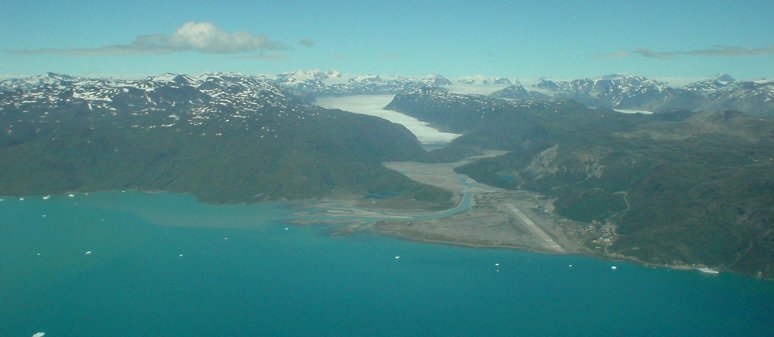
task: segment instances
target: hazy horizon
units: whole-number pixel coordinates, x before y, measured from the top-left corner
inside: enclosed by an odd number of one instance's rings
[[[414,76],[438,73],[450,78],[479,74],[515,78],[584,78],[616,73],[638,74],[649,78],[701,78],[725,72],[739,79],[774,78],[774,21],[769,19],[774,7],[771,1],[747,2],[741,7],[738,2],[664,1],[644,3],[601,1],[555,5],[543,3],[480,2],[473,6],[459,2],[439,4],[427,1],[356,2],[344,1],[326,3],[241,1],[215,5],[197,1],[182,6],[176,3],[138,2],[97,4],[75,1],[42,5],[32,2],[9,3],[0,15],[0,27],[11,33],[0,37],[0,75],[5,78],[53,72],[84,76],[134,77],[162,73],[240,72],[247,74],[271,74],[300,69],[334,69],[353,74],[369,73]]]

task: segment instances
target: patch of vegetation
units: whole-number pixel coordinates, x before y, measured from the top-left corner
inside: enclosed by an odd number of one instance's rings
[[[556,211],[573,220],[586,222],[597,221],[603,221],[607,218],[621,211],[626,210],[627,205],[626,201],[621,193],[611,193],[601,189],[592,189],[588,190],[578,190],[569,192],[559,197],[555,203]]]
[[[2,125],[14,125],[13,132],[0,133],[0,195],[26,195],[122,189],[163,190],[192,194],[205,201],[223,203],[269,200],[317,198],[339,194],[362,195],[381,193],[445,205],[450,204],[451,194],[436,187],[420,184],[382,166],[383,161],[406,160],[424,153],[415,137],[403,127],[372,117],[308,106],[299,106],[295,109],[304,109],[303,118],[269,108],[245,113],[264,116],[233,121],[218,120],[195,126],[181,121],[170,127],[158,127],[170,111],[158,111],[141,117],[133,116],[131,108],[111,115],[109,111],[90,111],[82,106],[67,106],[55,111],[1,111]],[[188,112],[179,107],[177,114],[183,116]],[[132,128],[133,124],[157,126]]]

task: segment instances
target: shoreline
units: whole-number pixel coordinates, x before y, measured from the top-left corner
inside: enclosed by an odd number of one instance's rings
[[[464,248],[479,249],[497,249],[512,250],[533,253],[553,255],[578,256],[593,258],[600,260],[612,262],[626,262],[650,268],[675,270],[684,271],[695,271],[710,276],[715,276],[726,273],[733,274],[760,280],[774,282],[774,279],[759,278],[751,275],[720,268],[711,268],[701,265],[671,264],[662,264],[645,261],[634,257],[615,255],[596,254],[589,250],[566,252],[543,250],[523,246],[492,243],[490,244],[427,238],[402,234],[378,231],[366,230],[369,234],[379,235],[422,244],[438,244]],[[355,232],[361,232],[357,230],[349,232],[334,232],[333,235],[345,236]],[[703,271],[702,268],[706,268],[714,272]]]
[[[371,228],[377,221],[366,220],[355,228],[347,228],[346,219],[347,215],[329,215],[331,219],[304,219],[304,214],[292,219],[281,220],[283,224],[296,226],[323,225],[335,224],[337,228],[328,234],[345,236],[357,232],[364,232],[418,243],[437,244],[476,249],[505,249],[536,253],[556,255],[573,255],[590,257],[608,261],[617,261],[628,262],[647,267],[686,271],[692,270],[710,276],[718,276],[714,273],[703,271],[699,268],[707,268],[722,274],[729,273],[766,281],[774,282],[774,278],[764,278],[720,267],[709,267],[699,264],[694,265],[684,264],[668,264],[649,262],[636,257],[617,254],[606,254],[592,250],[585,246],[578,249],[563,252],[547,250],[525,245],[492,242],[492,243],[469,241],[464,239],[454,240],[439,238],[430,238],[403,232],[380,230]],[[76,196],[80,194],[86,195],[100,193],[114,193],[137,192],[150,195],[168,193],[188,195],[200,202],[216,206],[244,204],[249,205],[273,203],[285,204],[286,207],[295,208],[304,208],[312,204],[320,205],[321,200],[297,200],[281,202],[227,203],[213,203],[201,200],[194,195],[170,191],[114,190],[94,191],[89,192],[81,191],[74,192]],[[45,197],[56,196],[69,199],[69,193],[58,194],[28,195],[20,196],[4,195],[0,196],[0,200],[32,198],[39,198],[43,200],[49,200]],[[399,210],[395,209],[391,214],[396,217],[389,220],[402,220]],[[381,217],[376,211],[364,211],[364,214]],[[217,225],[212,228],[219,228]]]

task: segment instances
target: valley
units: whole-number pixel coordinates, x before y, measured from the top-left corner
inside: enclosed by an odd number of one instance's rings
[[[339,236],[363,232],[378,233],[416,241],[475,247],[510,248],[560,254],[587,254],[592,252],[585,248],[584,242],[598,238],[598,233],[588,230],[577,230],[584,225],[565,218],[553,212],[551,199],[541,194],[524,190],[508,190],[482,184],[453,170],[457,167],[483,159],[504,155],[503,151],[489,150],[478,156],[451,163],[387,162],[385,166],[406,176],[419,183],[435,186],[452,192],[457,200],[457,207],[442,211],[429,211],[406,205],[376,205],[366,202],[333,200],[311,206],[318,211],[297,213],[296,223],[345,223],[333,232]]]

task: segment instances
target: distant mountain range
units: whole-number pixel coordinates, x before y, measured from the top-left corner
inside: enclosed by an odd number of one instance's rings
[[[656,112],[671,110],[712,111],[737,110],[753,115],[774,115],[774,81],[763,80],[755,81],[737,81],[727,75],[723,75],[693,83],[680,87],[671,87],[664,83],[640,76],[620,75],[611,75],[603,77],[579,79],[568,81],[553,81],[541,78],[529,90],[517,83],[493,93],[492,97],[525,100],[544,100],[571,99],[592,107],[603,107],[626,110],[638,110]]]
[[[738,110],[753,115],[774,115],[774,81],[767,80],[749,81],[737,81],[727,74],[720,75],[679,87],[673,87],[662,82],[640,76],[619,74],[563,81],[557,81],[541,78],[527,88],[518,81],[502,77],[464,76],[452,81],[440,75],[430,75],[423,77],[410,77],[392,76],[383,78],[377,75],[367,75],[345,76],[337,72],[299,71],[275,75],[272,81],[300,96],[309,97],[378,94],[396,94],[423,87],[448,87],[454,85],[508,85],[490,95],[498,98],[545,101],[570,99],[591,107],[603,107],[624,110],[655,112],[671,110],[710,111]]]
[[[384,77],[377,75],[358,75],[346,77],[335,71],[324,72],[318,71],[299,71],[278,74],[272,80],[277,84],[300,96],[312,99],[316,97],[329,96],[368,95],[393,94],[421,87],[432,86],[443,86],[452,85],[451,81],[440,75],[430,75],[422,77],[412,77],[394,76]]]
[[[163,190],[190,193],[210,202],[251,202],[264,200],[316,198],[337,195],[360,197],[367,195],[394,195],[443,205],[449,202],[450,194],[440,189],[419,184],[381,166],[382,161],[408,159],[424,152],[414,135],[403,127],[378,118],[313,106],[270,80],[231,74],[206,74],[195,76],[167,74],[139,80],[115,80],[84,78],[53,74],[26,78],[0,81],[0,195],[22,195],[122,189]]]
[[[774,115],[774,80],[741,81],[734,80],[731,76],[724,74],[678,87],[672,87],[665,83],[640,76],[619,74],[563,81],[557,81],[541,78],[529,87],[525,87],[518,81],[502,77],[464,76],[452,81],[440,75],[430,75],[423,77],[410,77],[392,76],[384,78],[377,75],[359,75],[347,77],[337,72],[299,71],[276,75],[272,81],[300,96],[309,97],[378,94],[396,94],[422,87],[448,87],[454,85],[508,85],[490,95],[498,98],[546,101],[572,99],[590,107],[604,107],[622,110],[657,112],[671,110],[710,111],[738,110],[753,115]]]
[[[314,70],[282,73],[270,76],[265,75],[251,76],[236,74],[203,74],[198,77],[215,76],[234,79],[238,78],[275,84],[298,97],[311,102],[317,97],[332,96],[396,94],[424,87],[451,87],[455,85],[472,86],[506,86],[490,95],[494,98],[545,101],[571,99],[590,107],[603,107],[624,110],[659,112],[671,110],[712,111],[737,110],[753,115],[774,115],[774,80],[738,81],[724,74],[675,88],[662,82],[640,76],[617,74],[593,78],[558,81],[541,78],[527,88],[519,82],[503,77],[465,76],[452,80],[437,74],[418,77],[367,75],[345,75],[335,71],[320,71]],[[39,81],[46,81],[44,77],[68,77],[64,75],[49,74],[29,78],[0,81],[0,91],[13,91]],[[154,77],[158,79],[180,77],[195,81],[197,77],[169,74]],[[107,83],[123,83],[121,81],[90,79],[92,86]],[[143,81],[122,81],[126,83]],[[81,86],[84,91],[88,86]]]

